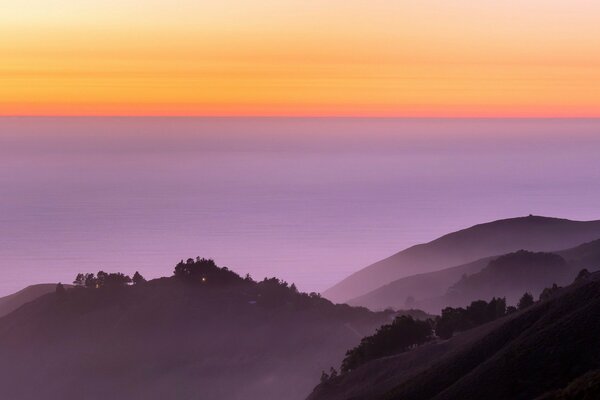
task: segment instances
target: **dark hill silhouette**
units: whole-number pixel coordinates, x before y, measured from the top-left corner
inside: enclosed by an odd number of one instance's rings
[[[411,296],[414,300],[410,305],[432,313],[438,312],[445,306],[463,306],[474,300],[481,299],[489,300],[494,296],[509,296],[509,303],[513,303],[514,297],[522,294],[526,285],[514,275],[509,277],[513,284],[504,287],[502,294],[496,289],[496,285],[491,280],[487,283],[482,283],[480,289],[463,292],[454,292],[454,297],[446,294],[452,286],[457,284],[465,274],[470,276],[483,270],[490,262],[500,256],[482,258],[481,260],[425,274],[420,274],[399,279],[358,298],[351,300],[348,304],[358,306],[364,306],[374,310],[404,307],[407,298]],[[569,282],[577,271],[586,268],[592,271],[600,269],[600,239],[571,248],[552,252],[562,257],[567,261],[569,268],[564,274],[557,271],[553,273],[530,276],[527,284],[537,296],[540,290],[554,283],[561,284]],[[494,290],[486,293],[483,285],[494,285]]]
[[[351,300],[347,302],[349,305],[366,307],[372,310],[382,310],[388,308],[400,308],[409,304],[414,307],[424,300],[428,300],[432,298],[436,298],[444,294],[452,284],[457,282],[465,274],[469,275],[480,271],[495,257],[489,257],[465,264],[432,272],[414,275],[399,279],[381,287],[364,295]],[[428,309],[431,312],[439,312],[439,308]]]
[[[453,400],[553,399],[595,398],[598,393],[598,371],[600,367],[600,342],[597,338],[600,329],[600,274],[596,273],[564,289],[548,300],[539,302],[524,310],[455,336],[451,339],[427,344],[409,352],[373,361],[316,387],[309,400],[367,399],[372,400]]]
[[[179,263],[174,277],[158,279],[133,285],[114,285],[78,287],[60,293],[50,293],[23,306],[0,320],[0,398],[17,400],[46,398],[65,399],[229,399],[302,399],[318,381],[321,370],[339,365],[347,349],[358,344],[362,336],[369,334],[393,316],[389,313],[372,313],[366,309],[334,304],[316,294],[298,293],[295,287],[275,279],[256,282],[216,266],[212,261],[198,259]]]
[[[582,243],[600,238],[600,221],[575,221],[537,216],[530,216],[501,220],[478,225],[443,236],[428,243],[414,246],[373,264],[351,275],[322,294],[336,303],[356,298],[402,277],[435,271],[471,262],[486,257],[499,255],[523,249],[534,251],[550,251],[572,247]]]
[[[558,254],[539,252],[535,253],[523,250],[507,254],[490,261],[486,267],[479,272],[465,277],[451,287],[441,301],[444,306],[458,306],[463,305],[475,299],[487,299],[493,297],[505,297],[508,304],[516,304],[524,292],[530,292],[536,299],[544,288],[554,283],[561,285],[571,282],[576,275],[577,271],[574,267],[569,266],[564,258]]]
[[[54,292],[56,288],[57,283],[48,283],[46,284],[39,284],[31,285],[13,294],[0,298],[0,317],[4,316],[17,309],[23,305],[38,298],[39,297],[48,293]],[[64,285],[67,289],[71,285]]]

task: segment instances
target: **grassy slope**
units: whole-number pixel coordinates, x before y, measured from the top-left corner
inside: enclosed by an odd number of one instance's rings
[[[460,335],[448,341],[423,347],[414,352],[368,364],[329,384],[317,386],[310,400],[367,399],[437,400],[514,399],[530,399],[565,387],[574,380],[588,372],[600,368],[600,343],[597,339],[600,329],[600,275],[594,274],[594,280],[567,288],[556,298],[536,305],[531,308]],[[450,348],[443,351],[432,352],[431,348],[445,344]],[[425,356],[412,366],[410,360],[420,358],[420,353],[431,354]],[[384,385],[378,378],[385,375]],[[394,388],[389,387],[392,381]]]

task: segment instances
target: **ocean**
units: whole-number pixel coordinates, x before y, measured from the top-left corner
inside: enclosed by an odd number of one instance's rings
[[[70,283],[78,272],[121,271],[132,275],[137,269],[147,278],[170,275],[176,262],[193,256],[214,258],[218,264],[258,279],[275,276],[295,284],[303,291],[322,291],[354,271],[412,245],[434,239],[440,235],[486,221],[531,214],[583,220],[600,219],[600,119],[434,119],[298,118],[34,117],[0,117],[0,297],[34,283],[57,282]]]

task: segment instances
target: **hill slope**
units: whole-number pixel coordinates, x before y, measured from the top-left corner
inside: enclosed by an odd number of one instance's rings
[[[423,346],[411,352],[366,364],[342,376],[317,387],[309,399],[314,400],[368,399],[419,400],[533,399],[547,394],[548,398],[574,398],[562,397],[570,390],[575,390],[583,384],[597,385],[597,375],[594,371],[600,369],[600,343],[597,339],[600,328],[600,274],[596,273],[585,281],[573,284],[551,299],[525,310],[456,336],[452,339]],[[409,366],[416,359],[414,367]]]
[[[379,310],[388,307],[396,308],[405,306],[406,297],[410,296],[414,298],[414,302],[410,306],[419,308],[431,313],[438,313],[444,306],[464,306],[477,299],[490,300],[493,296],[508,297],[509,304],[514,303],[514,297],[522,295],[524,291],[531,291],[537,296],[540,290],[554,283],[561,285],[571,281],[575,273],[584,268],[593,271],[600,269],[600,240],[595,240],[569,249],[551,252],[562,257],[567,261],[569,267],[563,274],[560,270],[555,273],[539,274],[526,282],[518,279],[518,274],[507,276],[511,281],[501,289],[492,276],[487,282],[481,282],[478,289],[472,287],[468,290],[461,290],[460,280],[465,275],[472,275],[481,271],[492,261],[501,256],[489,257],[465,264],[429,273],[416,275],[402,278],[348,302],[350,305],[367,307],[373,310]]]
[[[600,238],[600,221],[575,221],[537,216],[529,216],[495,221],[475,226],[443,236],[431,242],[414,246],[356,272],[323,293],[324,296],[336,302],[346,301],[360,296],[402,277],[439,270],[471,262],[486,257],[504,254],[522,249],[534,251],[550,251],[572,247],[582,243]]]
[[[48,293],[55,291],[56,285],[55,283],[50,283],[46,284],[38,284],[29,286],[13,294],[0,298],[0,317],[10,313],[25,304],[36,299],[37,298]],[[69,285],[65,285],[65,287],[70,287]]]
[[[219,399],[302,399],[317,382],[322,370],[339,364],[346,349],[356,345],[361,338],[389,319],[389,315],[332,303],[315,295],[302,294],[274,279],[257,283],[241,278],[229,271],[160,279],[133,286],[72,289],[63,294],[51,293],[29,303],[0,320],[0,398],[17,400],[46,398],[67,399]]]
[[[370,292],[347,302],[350,305],[367,307],[372,310],[382,310],[388,308],[396,308],[408,306],[414,307],[426,300],[439,297],[445,293],[452,284],[458,282],[464,274],[469,275],[480,271],[495,257],[489,257],[469,263],[432,272],[408,276],[394,281]],[[432,309],[430,307],[429,312],[440,313],[438,308]],[[413,299],[414,303],[406,303],[409,298]]]

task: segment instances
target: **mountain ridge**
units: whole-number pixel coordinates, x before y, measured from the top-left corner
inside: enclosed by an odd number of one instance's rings
[[[324,296],[335,302],[340,302],[352,300],[389,283],[407,276],[436,271],[477,261],[482,258],[499,255],[523,249],[534,251],[551,251],[568,248],[600,238],[600,220],[586,221],[577,221],[560,218],[537,216],[531,216],[503,219],[479,224],[444,235],[432,241],[410,247],[358,271],[323,292]]]

